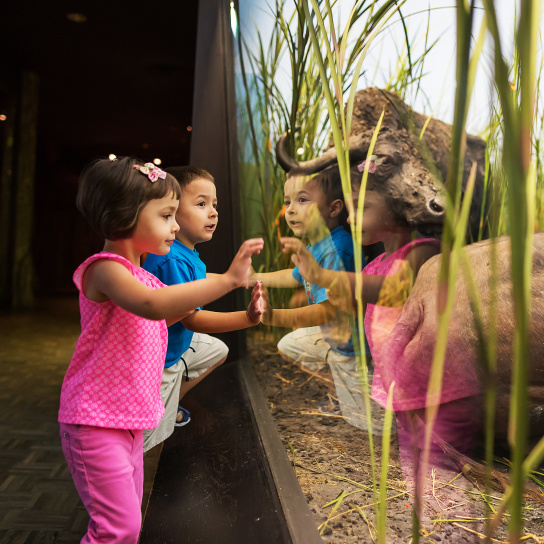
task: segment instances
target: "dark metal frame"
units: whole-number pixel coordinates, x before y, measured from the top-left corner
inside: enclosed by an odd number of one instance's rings
[[[230,25],[230,5],[226,0],[200,0],[199,4],[193,109],[193,117],[190,160],[191,165],[205,168],[215,177],[219,207],[219,225],[212,241],[196,247],[210,272],[219,273],[225,272],[241,243],[240,199],[239,195],[236,120],[236,104],[235,100],[233,40]],[[241,290],[237,290],[211,305],[209,309],[217,311],[230,311],[243,308],[243,294]],[[245,351],[245,335],[242,331],[222,335],[230,350],[230,359],[238,359]]]

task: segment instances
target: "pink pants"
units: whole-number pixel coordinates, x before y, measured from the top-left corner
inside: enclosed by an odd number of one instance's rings
[[[471,456],[478,435],[481,413],[480,399],[476,397],[467,397],[440,405],[435,423],[433,427],[433,433],[452,446],[461,454]],[[415,465],[421,462],[425,439],[425,409],[410,411],[396,411],[401,464],[405,473],[405,468],[413,469]],[[449,455],[447,455],[437,443],[431,442],[429,457],[431,465],[452,470],[458,467]]]
[[[85,543],[116,543],[137,544],[141,525],[141,505],[143,489],[143,431],[101,428],[92,426],[66,424],[60,423],[60,431],[63,451],[79,495],[90,516],[90,520],[87,533],[80,542]]]

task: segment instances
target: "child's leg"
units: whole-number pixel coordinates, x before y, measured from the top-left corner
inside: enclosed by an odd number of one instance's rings
[[[164,369],[161,381],[160,392],[165,408],[165,413],[156,428],[144,431],[144,436],[143,451],[146,452],[155,446],[165,441],[173,432],[179,404],[179,392],[185,368],[181,360],[170,367]]]
[[[185,364],[183,367],[183,380],[180,387],[179,394],[178,403],[188,391],[199,383],[226,360],[228,353],[228,348],[224,342],[210,335],[199,333],[194,333],[190,348],[184,353],[183,357]]]
[[[228,353],[228,347],[221,341],[208,335],[195,333],[191,345],[179,361],[170,367],[164,369],[160,389],[165,409],[165,414],[156,428],[144,431],[144,443],[143,448],[145,452],[164,441],[173,433],[178,415],[178,409],[179,403],[184,394],[198,383],[215,368],[224,362]],[[186,378],[187,370],[189,374],[189,382]]]
[[[323,338],[321,330],[319,326],[298,329],[284,336],[279,342],[277,347],[282,357],[288,361],[296,363],[308,370],[319,370],[327,363],[327,355],[330,349],[329,345]]]
[[[331,350],[328,355],[327,361],[329,365],[334,383],[336,394],[342,415],[347,422],[357,427],[361,427],[364,413],[364,408],[362,402],[357,402],[357,397],[361,397],[361,390],[358,381],[355,356],[350,357],[342,355]]]
[[[366,412],[363,390],[355,356],[346,356],[331,350],[328,357],[328,361],[334,381],[335,386],[341,410],[345,420],[352,425],[363,430],[368,430],[368,426]],[[385,411],[381,406],[371,399],[371,412],[372,430],[375,435],[382,435],[383,429]],[[372,380],[372,376],[367,373],[368,379],[368,391],[370,395],[370,387]]]
[[[110,429],[81,425],[70,425],[60,423],[63,450],[77,490],[90,516],[88,530],[81,543],[95,543],[137,544],[141,525],[141,505],[143,489],[143,432],[139,430]]]

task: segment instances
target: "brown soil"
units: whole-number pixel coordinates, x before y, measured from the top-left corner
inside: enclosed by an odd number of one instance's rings
[[[376,516],[372,483],[372,466],[368,433],[352,426],[340,416],[324,416],[318,410],[320,400],[330,391],[334,392],[330,373],[326,368],[312,374],[284,361],[279,355],[272,339],[259,332],[248,339],[248,350],[259,382],[277,427],[324,542],[348,544],[376,541]],[[430,473],[426,489],[420,542],[481,542],[485,529],[486,508],[483,494],[459,473],[436,470]],[[386,542],[412,542],[413,510],[412,482],[404,481],[399,459],[396,431],[392,433],[387,483]],[[544,505],[528,499],[526,504],[524,534],[529,535],[526,542],[544,542]],[[507,517],[494,534],[495,542],[508,542]],[[374,447],[379,480],[381,449],[381,436],[374,436]],[[502,493],[494,492],[485,497],[496,508]]]

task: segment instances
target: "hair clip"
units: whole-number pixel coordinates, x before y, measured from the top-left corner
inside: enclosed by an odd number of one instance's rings
[[[369,163],[368,168],[368,173],[375,173],[379,165],[384,161],[376,155],[372,155],[357,166],[359,172],[364,172],[367,162]]]
[[[166,177],[166,172],[156,166],[152,163],[145,163],[143,166],[135,164],[134,168],[138,170],[143,174],[147,176],[151,182],[155,182],[158,178],[165,179]]]

